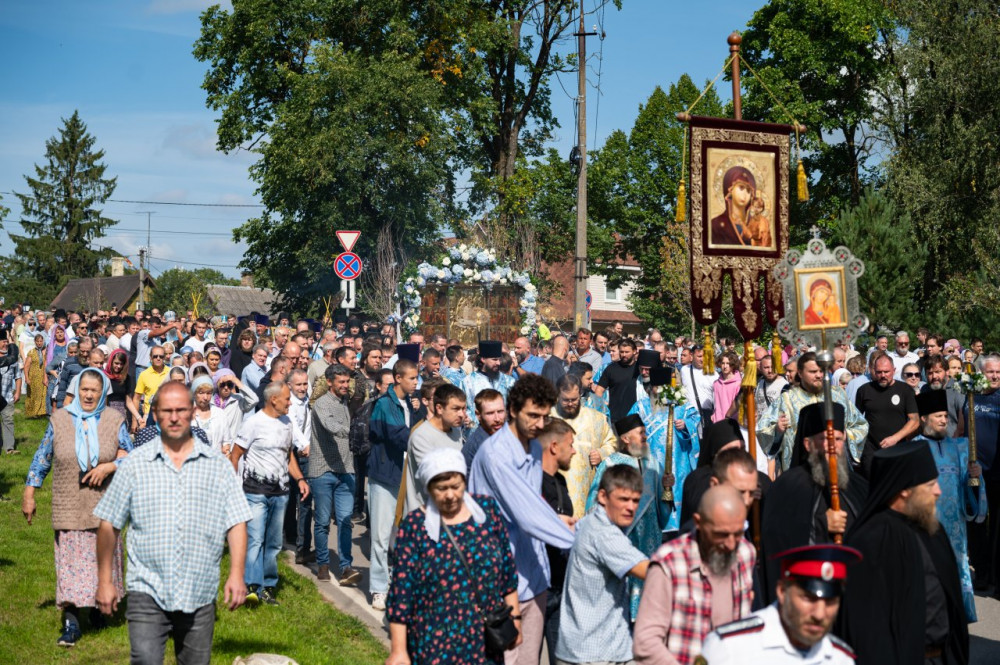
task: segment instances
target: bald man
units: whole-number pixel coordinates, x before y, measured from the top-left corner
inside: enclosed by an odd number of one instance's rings
[[[714,628],[750,615],[752,600],[752,572],[755,560],[754,548],[744,537],[747,509],[739,492],[732,486],[725,484],[712,487],[704,493],[694,517],[695,530],[661,546],[651,560],[635,626],[633,647],[636,664],[691,662],[700,654],[703,640]],[[674,606],[673,599],[683,595],[686,603]]]
[[[569,341],[565,335],[558,335],[552,339],[553,349],[551,357],[546,360],[540,374],[554,385],[566,374],[568,367],[567,357],[569,352],[570,346]]]

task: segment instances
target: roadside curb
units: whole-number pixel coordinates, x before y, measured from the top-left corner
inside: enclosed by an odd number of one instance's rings
[[[297,573],[315,584],[317,589],[322,596],[339,610],[360,620],[368,629],[372,635],[389,649],[390,643],[387,623],[385,619],[385,613],[376,611],[371,608],[367,595],[361,587],[341,587],[331,575],[331,582],[322,582],[317,580],[313,569],[306,565],[296,564],[294,560],[294,551],[285,550],[283,554],[287,565]]]

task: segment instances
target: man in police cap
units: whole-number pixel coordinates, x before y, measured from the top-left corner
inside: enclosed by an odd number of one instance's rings
[[[852,664],[856,656],[846,643],[830,633],[838,613],[847,573],[847,566],[861,560],[861,554],[851,548],[830,544],[799,547],[778,554],[775,558],[780,560],[780,576],[776,584],[776,602],[742,620],[722,626],[710,633],[705,641],[701,656],[695,659],[695,665],[763,664],[806,663],[837,665]]]
[[[478,426],[478,419],[475,410],[475,397],[481,391],[490,387],[502,395],[506,405],[508,392],[515,381],[513,377],[500,371],[500,365],[503,352],[502,342],[498,341],[485,340],[479,342],[478,349],[477,369],[463,379],[461,388],[466,395],[467,403],[467,410],[469,422],[466,427],[467,432]]]
[[[838,631],[856,650],[860,665],[967,663],[969,654],[968,630],[955,558],[947,537],[939,526],[936,513],[936,501],[941,493],[935,461],[927,442],[920,439],[875,451],[872,460],[869,497],[863,512],[848,534],[847,543],[861,552],[865,558],[852,572],[852,581],[844,595],[844,615]]]

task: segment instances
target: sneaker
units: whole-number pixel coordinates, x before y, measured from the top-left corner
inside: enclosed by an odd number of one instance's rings
[[[387,594],[383,593],[373,593],[372,599],[371,606],[373,610],[380,611],[385,611],[386,605]]]
[[[65,621],[63,630],[57,641],[57,646],[68,647],[73,647],[75,645],[82,635],[79,625],[70,621]]]
[[[361,578],[361,573],[352,567],[348,566],[342,569],[340,577],[338,581],[340,586],[349,587],[353,587],[357,585]]]
[[[258,605],[260,601],[260,597],[258,595],[258,589],[257,585],[247,585],[247,592],[245,602],[246,605],[250,606],[254,606]]]
[[[351,518],[353,523],[358,524],[363,523],[367,519],[367,515],[363,511],[359,511],[354,513]]]
[[[279,604],[275,597],[275,589],[272,587],[262,587],[259,592],[260,601],[267,605],[278,606]]]
[[[322,581],[329,581],[330,579],[329,565],[319,565],[317,571],[316,576],[317,580]]]

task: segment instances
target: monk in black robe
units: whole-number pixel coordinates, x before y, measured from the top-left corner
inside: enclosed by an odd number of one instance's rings
[[[870,494],[862,515],[848,533],[847,544],[863,553],[864,560],[854,567],[841,610],[841,624],[838,631],[856,650],[858,665],[947,665],[968,663],[969,640],[957,565],[947,537],[936,521],[936,502],[941,491],[937,483],[938,470],[926,441],[910,441],[876,451],[873,457]]]
[[[838,484],[840,496],[840,511],[834,512],[831,507],[828,457],[826,451],[824,404],[818,403],[805,406],[800,413],[791,468],[777,478],[770,490],[769,499],[763,509],[760,561],[764,562],[762,586],[764,606],[774,602],[780,567],[779,562],[771,559],[773,555],[792,548],[834,542],[834,533],[843,535],[854,524],[864,507],[868,492],[868,485],[865,479],[851,471],[845,444],[845,411],[842,405],[834,403],[834,426],[838,465]]]

